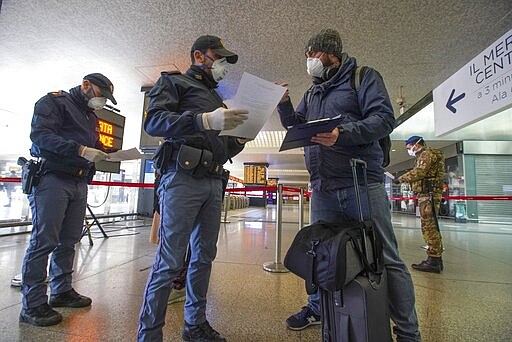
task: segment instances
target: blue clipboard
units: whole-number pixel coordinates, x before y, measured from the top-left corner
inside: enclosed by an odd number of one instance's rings
[[[342,118],[340,114],[332,118],[327,118],[311,121],[301,124],[299,124],[289,127],[287,132],[284,138],[279,151],[283,151],[287,150],[317,144],[311,141],[311,138],[318,133],[323,133],[330,132],[342,122]]]

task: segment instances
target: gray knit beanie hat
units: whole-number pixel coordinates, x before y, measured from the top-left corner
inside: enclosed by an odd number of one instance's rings
[[[339,34],[337,30],[331,29],[323,29],[318,33],[312,36],[307,43],[305,48],[305,52],[312,51],[319,51],[327,53],[331,53],[338,57],[341,61],[342,55],[342,42]]]

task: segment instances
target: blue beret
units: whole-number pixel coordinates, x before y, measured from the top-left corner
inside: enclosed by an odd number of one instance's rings
[[[406,145],[410,144],[414,144],[424,139],[422,138],[424,137],[414,135],[414,136],[409,137],[405,142]]]

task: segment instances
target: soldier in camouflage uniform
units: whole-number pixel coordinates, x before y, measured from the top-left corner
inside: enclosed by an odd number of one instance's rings
[[[410,171],[398,178],[398,182],[403,183],[410,183],[413,191],[417,195],[421,220],[421,226],[423,237],[428,246],[427,253],[427,259],[418,264],[412,264],[412,268],[418,271],[440,273],[443,269],[442,255],[443,249],[442,240],[437,219],[442,195],[442,189],[445,173],[444,155],[440,150],[434,149],[426,146],[422,137],[418,136],[413,136],[405,141],[407,150],[410,155],[416,157],[416,163],[414,168]],[[432,204],[432,198],[434,202],[434,207]],[[435,206],[435,213],[432,211]]]

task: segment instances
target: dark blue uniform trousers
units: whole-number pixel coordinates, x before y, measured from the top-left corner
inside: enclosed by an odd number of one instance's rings
[[[46,281],[47,273],[48,259],[51,252],[49,272],[50,279],[49,283],[51,294],[57,294],[65,292],[71,289],[72,276],[75,251],[75,245],[81,237],[87,201],[87,183],[85,179],[67,176],[62,176],[54,174],[47,174],[42,176],[39,183],[28,197],[32,214],[32,229],[30,241],[24,257],[22,269],[22,288],[23,298],[22,303],[24,308],[33,308],[48,302]]]
[[[138,336],[138,341],[163,341],[162,328],[164,324],[168,298],[172,285],[171,281],[179,274],[182,269],[185,255],[189,241],[191,250],[190,259],[186,281],[186,300],[184,308],[184,318],[187,323],[195,325],[202,323],[206,320],[206,300],[212,264],[217,252],[217,242],[220,225],[222,194],[222,179],[213,177],[195,178],[188,174],[174,171],[169,171],[162,176],[158,191],[159,196],[161,219],[159,231],[159,241],[153,266],[149,274],[139,319]]]

